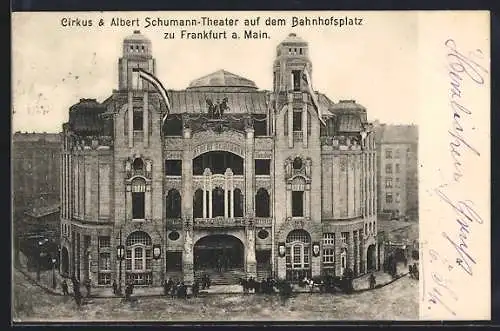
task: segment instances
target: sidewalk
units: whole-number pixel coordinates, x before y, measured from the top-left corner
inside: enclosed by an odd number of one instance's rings
[[[29,281],[45,290],[48,293],[55,295],[63,295],[61,284],[63,279],[56,270],[56,290],[52,286],[52,271],[40,271],[40,281],[37,281],[37,273],[32,271],[27,271],[26,268],[16,267]],[[373,273],[376,278],[377,289],[387,285],[407,275],[407,268],[402,264],[398,264],[397,269],[398,273],[398,277],[394,278],[390,275],[382,271],[377,271]],[[200,290],[200,295],[225,294],[243,294],[243,289],[241,285],[213,285],[208,289]],[[163,297],[163,287],[145,287],[135,286],[133,296],[136,297]],[[111,287],[92,287],[90,298],[116,298],[117,296],[113,292]],[[363,292],[369,290],[369,274],[365,274],[353,280],[354,292]],[[297,285],[293,285],[293,293],[310,293],[309,287],[300,287]],[[81,292],[84,297],[87,297],[86,289],[82,285]],[[70,296],[72,291],[71,281],[67,279]]]

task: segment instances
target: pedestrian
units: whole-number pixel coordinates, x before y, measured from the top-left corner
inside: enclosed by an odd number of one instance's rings
[[[199,282],[196,280],[195,280],[192,286],[192,289],[193,297],[197,297],[199,292]]]
[[[87,293],[87,297],[90,297],[91,293],[91,281],[88,277],[85,281],[85,286]]]
[[[63,292],[63,294],[64,296],[69,295],[68,286],[68,285],[65,279],[64,279],[61,284]]]
[[[113,294],[116,295],[117,295],[118,291],[118,289],[117,285],[116,280],[113,280],[112,286],[113,290]]]
[[[374,289],[376,285],[376,279],[373,273],[371,273],[369,277],[369,287],[370,289]]]

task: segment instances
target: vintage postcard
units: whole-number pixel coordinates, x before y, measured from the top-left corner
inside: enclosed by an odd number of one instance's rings
[[[191,321],[490,320],[490,46],[489,12],[386,12],[157,12],[25,12],[12,15],[13,101],[12,114],[13,246],[12,318],[14,322]]]

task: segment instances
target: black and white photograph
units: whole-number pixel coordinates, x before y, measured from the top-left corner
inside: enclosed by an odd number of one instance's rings
[[[87,322],[348,321],[488,318],[489,301],[479,299],[475,310],[463,307],[488,292],[489,248],[489,199],[489,190],[489,86],[489,29],[487,13],[435,14],[416,12],[106,12],[14,13],[12,19],[12,292],[12,318],[14,322]],[[460,23],[464,33],[447,36]]]

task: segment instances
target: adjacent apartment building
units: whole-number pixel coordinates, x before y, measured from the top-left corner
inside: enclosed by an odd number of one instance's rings
[[[295,281],[304,277],[325,274],[342,275],[347,268],[360,275],[378,267],[376,164],[375,138],[367,119],[367,110],[352,100],[335,103],[322,93],[309,92],[307,78],[313,76],[308,43],[292,33],[277,46],[273,60],[273,91],[260,90],[252,80],[221,70],[193,80],[185,90],[168,90],[170,107],[169,111],[158,93],[147,81],[142,81],[133,69],[139,67],[155,75],[156,67],[151,41],[136,30],[122,45],[123,55],[118,61],[118,86],[106,100],[82,99],[69,109],[69,121],[63,125],[62,157],[61,272],[90,280],[96,286],[110,286],[113,279],[122,284],[127,280],[139,286],[159,286],[164,278],[176,276],[189,285],[202,273],[216,274],[227,282],[238,282],[238,277],[260,277],[271,276]],[[322,112],[321,118],[312,96],[316,98]]]
[[[13,134],[12,151],[12,184],[14,229],[18,234],[29,235],[32,229],[33,217],[41,217],[58,212],[60,193],[60,175],[61,135],[54,133],[37,133],[17,132]],[[58,221],[56,225],[52,223],[51,227],[56,226],[56,229],[50,229],[50,233],[59,233]]]
[[[375,123],[378,166],[378,211],[382,214],[390,214],[391,217],[398,217],[407,216],[411,219],[418,220],[418,127],[415,125],[394,125]]]

